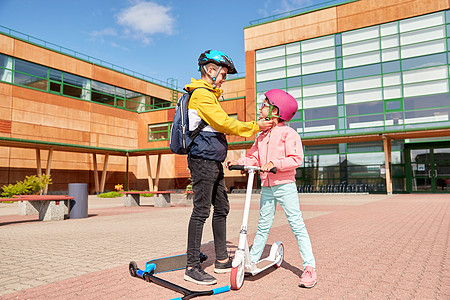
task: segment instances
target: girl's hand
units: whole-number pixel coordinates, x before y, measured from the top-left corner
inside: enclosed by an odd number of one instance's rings
[[[274,165],[271,161],[265,164],[261,167],[261,171],[265,172],[269,172],[274,166]]]
[[[236,161],[227,161],[226,163],[226,167],[228,167],[232,165],[238,165],[238,162]]]

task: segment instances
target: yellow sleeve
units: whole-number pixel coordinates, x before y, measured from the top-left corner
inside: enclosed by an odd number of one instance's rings
[[[246,122],[242,122],[228,116],[228,115],[222,108],[219,101],[211,91],[200,88],[195,90],[190,99],[189,104],[189,108],[197,111],[198,116],[214,129],[223,133],[237,135],[243,137],[249,137],[253,134],[255,134],[259,131],[259,127],[256,121]]]

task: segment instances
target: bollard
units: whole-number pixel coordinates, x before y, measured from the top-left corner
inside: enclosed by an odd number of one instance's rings
[[[69,187],[68,192],[69,196],[74,197],[74,199],[70,201],[70,209],[69,218],[71,219],[86,218],[88,215],[88,200],[87,183],[69,183]]]

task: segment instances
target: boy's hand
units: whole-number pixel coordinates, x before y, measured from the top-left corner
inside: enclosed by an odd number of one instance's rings
[[[269,129],[273,126],[273,121],[271,120],[268,121],[264,119],[259,119],[258,122],[257,121],[260,131],[265,131]]]
[[[261,171],[265,172],[269,172],[274,166],[274,165],[271,161],[265,164],[261,167]]]

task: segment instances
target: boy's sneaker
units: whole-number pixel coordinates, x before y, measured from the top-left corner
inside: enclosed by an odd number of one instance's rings
[[[317,279],[317,274],[313,267],[311,266],[306,266],[300,278],[300,282],[299,286],[305,288],[311,288],[315,286]]]
[[[185,274],[184,276],[184,280],[192,282],[203,285],[212,285],[217,283],[217,279],[212,276],[208,274],[199,266],[195,266],[195,267],[186,268]]]
[[[218,261],[218,260],[215,261],[215,265],[214,272],[217,273],[224,273],[231,272],[232,266],[232,259],[229,257],[227,261],[223,263]]]

